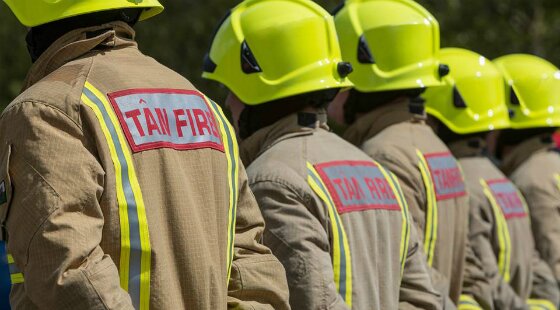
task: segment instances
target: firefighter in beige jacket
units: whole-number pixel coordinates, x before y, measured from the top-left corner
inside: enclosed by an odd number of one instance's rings
[[[508,107],[512,110],[511,129],[501,133],[498,139],[497,152],[502,161],[502,171],[516,184],[528,203],[536,247],[542,257],[551,268],[558,283],[560,282],[560,155],[557,148],[553,145],[552,134],[560,125],[560,70],[548,61],[535,56],[519,54],[500,57],[494,61],[504,76],[508,98]]]
[[[2,202],[0,206],[3,236],[13,257],[11,305],[16,309],[288,309],[288,291],[283,267],[267,248],[260,244],[264,223],[248,185],[243,165],[239,162],[235,136],[219,107],[194,88],[187,80],[138,51],[130,24],[159,12],[163,8],[155,1],[144,1],[139,5],[123,0],[100,4],[94,1],[60,1],[54,4],[38,1],[32,12],[22,11],[18,1],[7,1],[23,23],[32,27],[28,39],[34,63],[25,82],[25,91],[7,107],[0,121]],[[83,16],[66,17],[67,5]]]
[[[539,256],[535,249],[529,216],[526,203],[517,188],[484,154],[486,137],[489,131],[507,128],[509,124],[508,110],[505,102],[503,77],[492,62],[480,55],[467,50],[455,48],[447,48],[440,51],[440,60],[450,65],[451,72],[443,86],[428,89],[424,95],[427,102],[427,110],[439,135],[448,145],[462,166],[470,196],[470,240],[474,251],[482,260],[485,273],[491,280],[493,304],[494,309],[556,309],[559,296],[558,287],[549,267]],[[476,291],[475,296],[484,293]],[[468,272],[465,277],[470,278]]]
[[[219,29],[206,59],[204,76],[226,85],[231,91],[228,102],[241,137],[241,157],[248,166],[249,181],[261,208],[266,222],[264,241],[287,269],[291,307],[297,309],[441,309],[441,298],[432,288],[425,261],[400,188],[390,172],[357,149],[329,131],[326,122],[325,106],[341,88],[351,85],[345,77],[352,70],[348,63],[341,62],[332,17],[315,3],[302,0],[285,0],[281,1],[249,0],[234,8]]]
[[[436,59],[439,48],[439,30],[437,22],[431,14],[415,2],[407,0],[375,1],[355,1],[349,0],[336,12],[335,19],[341,45],[343,59],[351,62],[356,71],[349,78],[355,85],[353,89],[338,96],[330,109],[333,120],[350,125],[342,137],[357,146],[394,173],[398,178],[418,229],[422,234],[423,245],[429,265],[435,269],[432,275],[438,289],[454,303],[458,304],[462,291],[463,273],[466,268],[473,269],[473,274],[478,271],[478,281],[474,284],[483,286],[485,281],[479,261],[468,252],[467,234],[469,205],[463,177],[456,160],[445,145],[426,124],[423,102],[418,96],[427,87],[440,85],[442,77],[448,73],[448,68]],[[462,297],[468,303],[477,304],[469,294]],[[377,44],[382,40],[396,44]]]

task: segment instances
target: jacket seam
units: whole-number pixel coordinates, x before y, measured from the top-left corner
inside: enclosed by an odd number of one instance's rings
[[[42,100],[34,99],[28,99],[15,103],[7,108],[2,114],[1,118],[4,118],[4,116],[15,108],[21,106],[26,103],[32,103],[39,104],[43,106],[51,109],[54,110],[63,115],[76,126],[79,130],[83,132],[82,127],[64,111],[48,102]]]
[[[84,79],[83,84],[80,91],[80,95],[81,93],[82,95],[85,87],[85,83],[87,82],[93,67],[93,64],[95,56],[94,54],[91,58],[90,63],[90,64],[87,71],[84,75]],[[81,118],[82,116],[82,109],[81,98],[79,101],[78,107],[79,111],[78,116],[80,118],[80,122],[82,122]]]
[[[264,179],[266,180],[261,180],[255,181],[250,183],[250,187],[256,186],[256,185],[264,183],[270,183],[285,187],[287,189],[297,195],[297,197],[300,201],[305,203],[305,202],[310,200],[303,196],[309,196],[305,192],[300,189],[295,187],[288,182],[284,180],[280,179],[276,180]]]
[[[29,244],[27,245],[26,254],[26,259],[25,268],[29,261],[29,256],[31,245],[35,239],[39,231],[43,228],[45,224],[51,217],[54,213],[60,209],[60,205],[61,197],[58,193],[44,178],[35,168],[24,159],[23,158],[24,163],[39,177],[40,177],[42,181],[47,185],[57,199],[57,205],[43,220],[34,232],[29,240]]]
[[[99,301],[103,304],[104,308],[104,309],[109,310],[109,308],[99,293],[97,289],[90,279],[87,275],[87,274],[84,270],[80,270],[82,274],[87,280],[91,287],[95,292],[97,296]],[[109,265],[106,269],[110,267]]]

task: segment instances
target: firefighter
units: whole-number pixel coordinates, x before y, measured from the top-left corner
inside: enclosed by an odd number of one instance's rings
[[[433,278],[438,287],[454,304],[458,304],[462,291],[463,273],[466,267],[478,272],[478,284],[485,288],[485,281],[480,264],[469,250],[467,239],[469,204],[462,173],[455,158],[427,124],[423,100],[418,96],[428,87],[440,85],[443,77],[448,74],[449,68],[437,60],[439,49],[439,26],[434,17],[420,5],[410,0],[348,0],[335,11],[335,21],[342,52],[342,58],[353,65],[355,72],[349,77],[355,86],[352,90],[339,94],[329,111],[333,120],[348,126],[343,136],[346,140],[359,147],[371,157],[395,173],[402,187],[418,230],[422,232],[423,247],[429,265],[434,268]],[[467,303],[478,304],[470,295],[464,294],[463,298]],[[490,299],[486,296],[485,303]]]
[[[280,260],[286,269],[290,294],[290,303],[293,309],[395,309],[400,308],[441,309],[441,297],[432,287],[415,229],[411,224],[407,206],[397,181],[389,171],[356,148],[330,132],[326,124],[326,106],[341,88],[352,86],[347,77],[351,72],[351,64],[341,61],[334,23],[330,14],[310,0],[247,0],[235,7],[220,25],[204,63],[204,77],[225,85],[230,91],[226,104],[230,109],[241,140],[240,151],[242,160],[248,167],[249,183],[261,208],[266,224],[264,242]]]
[[[160,13],[164,9],[157,0],[132,1],[6,0],[13,13],[29,30],[27,41],[33,64],[24,83],[24,91],[6,108],[0,119],[0,217],[2,236],[15,264],[10,270],[17,276],[11,291],[11,306],[16,309],[217,309],[288,309],[288,290],[283,267],[267,248],[260,243],[264,222],[248,186],[243,165],[239,163],[235,135],[219,107],[194,88],[187,80],[140,52],[134,39],[134,24]]]
[[[560,70],[547,61],[532,55],[517,54],[498,58],[494,62],[504,75],[508,108],[512,110],[511,119],[511,129],[502,131],[497,139],[497,157],[502,160],[501,169],[518,187],[528,203],[536,247],[542,257],[551,267],[557,282],[560,280],[560,156],[552,138],[553,133],[560,124]]]
[[[494,64],[484,57],[471,51],[455,48],[441,49],[440,60],[450,66],[450,74],[444,78],[445,85],[428,89],[423,96],[426,100],[426,109],[435,130],[439,136],[448,146],[462,167],[470,196],[470,229],[469,238],[474,252],[482,260],[485,274],[490,278],[494,309],[526,309],[529,305],[537,309],[556,309],[559,296],[556,282],[548,265],[541,259],[534,246],[530,220],[525,200],[515,185],[491,162],[486,153],[485,141],[489,132],[509,127],[509,116],[505,98],[505,90],[502,76]],[[472,292],[476,297],[484,292]],[[465,276],[466,281],[470,281],[468,272]]]

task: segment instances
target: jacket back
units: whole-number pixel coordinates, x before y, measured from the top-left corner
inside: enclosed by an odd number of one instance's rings
[[[396,175],[401,185],[415,222],[421,234],[425,253],[429,264],[447,279],[449,291],[445,291],[454,303],[458,303],[461,294],[467,244],[468,214],[469,210],[468,199],[462,174],[456,160],[445,145],[421,119],[414,119],[408,110],[408,100],[389,104],[378,108],[358,119],[347,131],[344,137],[362,149],[366,154],[386,167]],[[440,289],[445,289],[442,285]]]
[[[0,124],[0,138],[4,146],[2,172],[8,187],[8,201],[2,208],[9,236],[8,248],[25,279],[12,288],[12,304],[17,308],[83,309],[92,307],[149,309],[225,309],[227,304],[248,307],[254,306],[288,308],[284,270],[267,248],[259,244],[264,223],[247,184],[243,165],[239,163],[234,132],[218,106],[198,91],[185,79],[138,51],[130,28],[124,22],[73,31],[59,39],[34,65],[28,77],[27,88],[4,112]]]
[[[431,285],[422,253],[418,248],[418,239],[414,227],[410,225],[407,207],[396,179],[390,172],[353,146],[326,130],[324,111],[303,114],[312,115],[318,120],[312,124],[300,124],[299,119],[308,119],[297,114],[291,115],[268,127],[262,129],[242,142],[241,147],[244,161],[248,166],[249,181],[267,224],[264,237],[265,243],[286,267],[290,289],[290,302],[293,309],[397,309],[400,303],[407,303],[415,307],[439,309],[442,301]]]

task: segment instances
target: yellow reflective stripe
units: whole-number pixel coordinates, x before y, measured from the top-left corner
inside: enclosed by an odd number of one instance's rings
[[[551,302],[547,300],[541,299],[529,299],[528,301],[527,299],[527,304],[531,310],[557,310],[557,307]]]
[[[24,283],[24,277],[22,273],[15,273],[17,274],[10,274],[11,284],[17,284]]]
[[[380,170],[387,180],[393,192],[394,192],[400,207],[401,207],[402,222],[401,233],[401,246],[400,250],[401,268],[401,277],[403,276],[406,260],[408,256],[408,249],[410,237],[410,227],[411,223],[407,203],[399,183],[396,177],[393,173],[387,171],[385,168],[378,164]]]
[[[336,209],[334,201],[331,196],[319,175],[311,163],[307,163],[308,173],[308,183],[313,190],[327,206],[329,216],[333,233],[333,259],[334,279],[337,289],[349,307],[352,308],[352,263],[348,240],[342,222]]]
[[[478,303],[472,296],[468,295],[460,295],[458,310],[482,310],[482,308]]]
[[[426,216],[426,222],[424,242],[424,249],[427,256],[427,261],[429,266],[433,265],[438,228],[438,224],[437,203],[434,185],[432,181],[432,177],[426,160],[423,154],[417,149],[417,155],[419,158],[419,167],[426,190],[427,205]]]
[[[560,174],[554,174],[554,177],[557,183],[557,186],[560,191]]]
[[[120,284],[123,289],[128,290],[129,269],[130,245],[128,218],[128,211],[122,183],[122,169],[116,152],[114,143],[110,143],[112,138],[107,127],[104,123],[102,114],[100,110],[89,98],[82,94],[82,101],[93,110],[101,124],[101,129],[105,136],[113,163],[117,182],[116,183],[116,189],[117,199],[119,206],[119,211],[121,243],[119,268],[120,280]]]
[[[483,187],[484,193],[491,204],[496,222],[496,226],[498,234],[499,251],[498,262],[499,271],[505,282],[509,284],[510,278],[510,271],[511,249],[511,243],[509,230],[507,225],[507,221],[503,213],[503,211],[497,202],[490,188],[484,179],[480,179],[480,182]]]
[[[121,229],[121,257],[119,265],[119,271],[122,288],[129,292],[135,309],[148,309],[150,300],[151,253],[151,249],[148,226],[144,201],[134,166],[131,154],[114,111],[104,95],[86,80],[81,98],[85,105],[91,108],[98,119],[100,126],[107,141],[115,171],[117,196]]]
[[[229,284],[233,259],[236,219],[238,195],[238,185],[239,162],[238,164],[239,153],[238,146],[234,130],[227,120],[220,107],[214,102],[205,96],[205,99],[216,117],[218,122],[224,146],[224,150],[226,154],[228,174],[227,173],[228,183],[228,187],[230,192],[229,199],[228,222],[228,236],[227,259],[227,280]]]
[[[15,262],[12,255],[11,254],[7,254],[7,261],[9,265],[10,277],[11,284],[17,284],[22,283],[24,282],[24,278],[23,273],[21,273],[15,264]]]
[[[515,189],[517,194],[523,205],[525,212],[529,215],[530,213],[529,208],[527,202],[525,198],[521,192],[515,184],[514,185]]]

